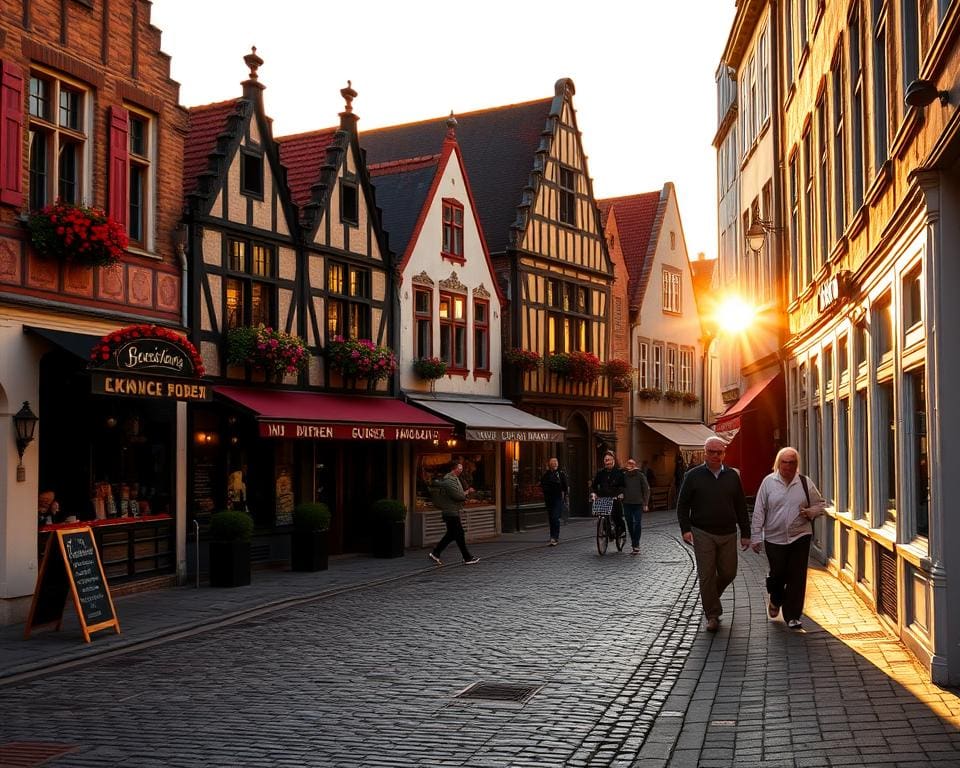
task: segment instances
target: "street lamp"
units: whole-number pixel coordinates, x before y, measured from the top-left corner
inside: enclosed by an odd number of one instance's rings
[[[28,401],[24,401],[21,408],[13,417],[16,434],[16,445],[18,453],[17,482],[25,482],[25,469],[22,464],[23,453],[29,443],[33,441],[38,418],[32,411]]]
[[[751,224],[745,234],[745,238],[749,247],[755,254],[759,254],[763,249],[766,242],[766,237],[769,232],[780,230],[770,221],[753,216]]]

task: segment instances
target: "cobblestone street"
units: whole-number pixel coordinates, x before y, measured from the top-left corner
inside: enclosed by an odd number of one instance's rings
[[[419,568],[422,551],[407,552],[409,576],[325,597],[122,655],[91,659],[83,666],[0,686],[0,751],[4,743],[53,742],[74,749],[43,764],[51,766],[704,766],[960,765],[960,704],[955,696],[923,682],[911,658],[832,577],[812,570],[806,632],[793,633],[765,616],[762,588],[764,558],[742,554],[740,576],[725,596],[725,620],[715,637],[702,631],[692,552],[679,541],[674,518],[658,513],[646,523],[640,557],[612,551],[597,557],[588,520],[566,527],[562,546],[517,548],[486,554],[477,566],[461,566],[453,548],[443,568]],[[456,695],[475,683],[534,687],[526,703],[457,699]]]

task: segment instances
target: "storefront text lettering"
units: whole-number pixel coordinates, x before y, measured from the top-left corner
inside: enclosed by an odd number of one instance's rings
[[[146,397],[164,398],[184,400],[204,400],[209,399],[208,385],[202,384],[161,381],[147,378],[128,378],[108,375],[103,378],[103,392],[107,394],[128,395]]]

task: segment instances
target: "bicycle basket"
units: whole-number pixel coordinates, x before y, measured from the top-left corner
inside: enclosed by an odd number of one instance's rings
[[[613,497],[598,497],[593,501],[592,510],[592,514],[595,516],[603,514],[610,514],[612,511],[614,499]]]

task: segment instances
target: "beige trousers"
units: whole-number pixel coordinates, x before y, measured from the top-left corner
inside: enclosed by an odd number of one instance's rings
[[[693,546],[699,579],[701,598],[705,616],[709,619],[718,617],[723,613],[720,599],[725,589],[733,580],[737,574],[738,556],[737,550],[738,532],[722,535],[712,534],[700,529],[692,528],[694,542]]]

